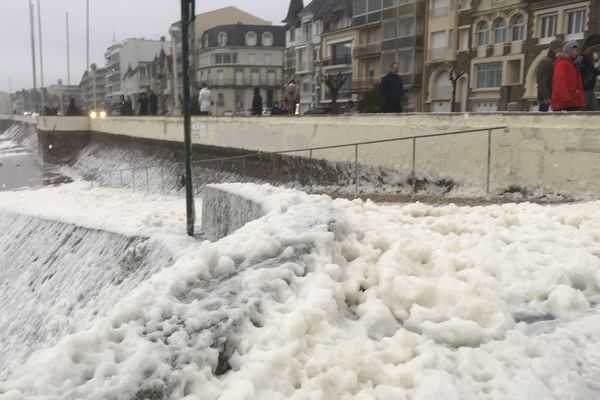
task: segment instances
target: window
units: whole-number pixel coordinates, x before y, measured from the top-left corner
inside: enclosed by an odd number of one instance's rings
[[[302,25],[303,36],[303,40],[306,41],[311,41],[312,39],[312,23],[306,23]]]
[[[489,44],[490,38],[489,24],[485,21],[481,21],[477,26],[477,38],[478,36],[477,42],[478,46],[484,46]]]
[[[512,31],[512,41],[520,41],[524,39],[525,35],[525,20],[523,16],[523,15],[514,15],[511,21]]]
[[[262,45],[266,47],[271,47],[273,44],[273,34],[270,32],[266,32],[262,34],[261,42],[262,40]]]
[[[381,10],[382,6],[382,0],[368,0],[368,12],[372,12],[376,11]]]
[[[219,46],[223,47],[227,46],[228,40],[228,36],[226,32],[220,32],[218,35],[218,42]]]
[[[566,15],[567,25],[567,35],[577,35],[582,33],[585,31],[586,19],[586,9],[579,9],[577,10],[573,10],[567,11]]]
[[[445,58],[446,49],[445,45],[446,45],[446,31],[436,32],[432,33],[431,38],[431,49],[430,60],[440,60]]]
[[[476,65],[477,88],[497,88],[501,86],[502,74],[502,62],[494,62],[492,63],[488,63],[480,64]]]
[[[245,42],[247,46],[252,46],[252,47],[257,45],[257,35],[255,32],[251,31],[250,31],[246,33],[245,38]]]
[[[506,22],[503,18],[499,18],[494,21],[494,43],[502,43],[506,42]]]
[[[438,17],[443,16],[448,14],[449,7],[450,3],[449,0],[433,0],[432,12],[432,16],[434,17]]]
[[[376,30],[369,30],[367,34],[367,43],[369,44],[373,44],[378,42]]]
[[[312,93],[312,83],[309,81],[303,81],[301,85],[301,95],[304,96],[311,95]]]
[[[296,61],[297,59],[297,65],[296,67],[298,71],[307,71],[308,69],[308,61],[307,50],[308,49],[304,48],[303,49],[299,49],[297,52],[297,56]]]
[[[264,54],[264,64],[267,65],[271,65],[272,63],[272,58],[271,54]]]
[[[393,20],[389,21],[384,21],[382,27],[382,39],[384,40],[396,38],[398,35],[397,25],[397,21],[396,20]]]
[[[374,78],[375,78],[375,63],[372,61],[371,61],[367,63],[367,72],[366,70],[367,78],[371,79]]]
[[[242,86],[244,82],[244,76],[243,71],[236,71],[235,74],[235,84],[238,86]]]
[[[223,93],[218,93],[217,98],[217,105],[220,106],[224,106],[225,102],[224,95]]]
[[[291,28],[289,32],[290,42],[295,42],[296,39],[295,38],[296,34],[295,36],[296,29],[295,28]]]
[[[356,15],[366,14],[367,10],[367,0],[354,0],[354,3],[353,14]]]
[[[459,51],[460,50],[468,50],[470,46],[469,44],[470,38],[470,30],[468,29],[464,29],[460,31]]]
[[[249,53],[248,56],[248,64],[255,64],[256,60],[255,58],[255,54]]]
[[[239,55],[236,53],[219,53],[214,55],[215,57],[215,64],[236,64],[238,60],[237,56]]]
[[[546,15],[542,15],[540,18],[540,38],[552,38],[556,36],[557,22],[557,14],[550,14]]]
[[[220,86],[224,85],[224,71],[222,70],[218,70],[217,73],[217,84]]]
[[[399,27],[398,30],[398,36],[401,37],[411,36],[415,34],[416,17],[413,15],[409,16],[403,17],[398,20]]]
[[[399,73],[402,74],[413,73],[414,57],[414,53],[412,47],[411,49],[397,50],[397,62],[399,66]]]
[[[252,70],[251,79],[252,83],[252,86],[259,86],[260,84],[260,74],[258,70]]]
[[[347,65],[352,63],[352,46],[351,42],[345,42],[341,43],[337,43],[331,46],[332,65]]]
[[[267,84],[270,86],[275,86],[276,84],[275,71],[268,71],[267,74]]]
[[[207,34],[205,34],[203,40],[203,44],[204,48],[208,48],[210,43],[210,36]]]
[[[449,71],[440,71],[438,74],[434,83],[432,97],[438,99],[442,99],[451,98],[452,88],[452,84],[449,78]]]
[[[390,8],[397,6],[398,1],[396,0],[383,0],[383,9]]]

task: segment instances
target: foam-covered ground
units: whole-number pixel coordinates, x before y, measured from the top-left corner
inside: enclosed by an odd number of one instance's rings
[[[600,202],[550,206],[511,204],[481,207],[437,207],[422,205],[388,206],[359,201],[335,200],[262,186],[229,186],[238,191],[268,196],[267,215],[214,244],[206,242],[187,248],[171,267],[159,272],[128,294],[104,317],[97,319],[89,329],[64,338],[52,348],[35,354],[0,385],[0,399],[220,399],[429,399],[595,399],[600,397],[600,255]],[[86,198],[93,190],[78,185],[54,198],[70,205],[71,197]],[[139,212],[122,213],[123,225],[136,227]],[[0,195],[0,208],[8,204]],[[100,211],[92,218],[103,218]]]

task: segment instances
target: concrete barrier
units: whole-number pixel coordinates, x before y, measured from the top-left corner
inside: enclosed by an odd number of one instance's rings
[[[491,190],[494,195],[510,191],[519,191],[528,196],[600,197],[600,120],[600,114],[576,113],[572,114],[562,113],[491,113],[487,114],[438,114],[362,115],[327,117],[218,118],[200,117],[193,119],[193,143],[207,147],[269,152],[413,136],[468,129],[482,129],[493,126],[508,126],[507,131],[493,134],[491,154]],[[422,139],[417,142],[416,155],[416,178],[445,181],[473,195],[485,195],[487,159],[487,131],[449,137]],[[181,144],[183,137],[182,121],[178,118],[146,117],[109,118],[103,119],[41,117],[38,122],[40,132],[79,132],[86,130],[107,135]],[[359,147],[359,164],[388,169],[404,180],[409,178],[412,170],[412,142],[406,141]],[[353,162],[355,154],[352,147],[313,151],[312,156],[317,159],[339,162]],[[292,154],[309,158],[309,151]]]

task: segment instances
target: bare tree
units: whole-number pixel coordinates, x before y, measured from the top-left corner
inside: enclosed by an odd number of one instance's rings
[[[450,79],[452,85],[451,104],[451,112],[456,112],[455,108],[456,100],[456,94],[457,84],[458,80],[466,73],[464,71],[458,72],[453,67],[449,73],[449,81]]]
[[[337,101],[339,96],[339,92],[347,80],[350,74],[340,72],[336,74],[332,74],[320,75],[320,80],[328,89],[330,94],[331,100],[331,111],[334,115],[338,113],[337,105]]]

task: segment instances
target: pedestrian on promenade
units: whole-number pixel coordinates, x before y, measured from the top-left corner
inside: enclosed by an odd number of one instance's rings
[[[260,89],[258,88],[254,88],[254,94],[252,104],[252,115],[256,116],[260,116],[262,115],[263,105],[263,100],[261,95],[260,94]]]
[[[199,93],[198,100],[200,108],[200,115],[211,115],[211,110],[213,102],[212,101],[212,93],[207,84],[202,82],[202,87]]]
[[[297,104],[299,103],[299,96],[296,85],[292,80],[287,86],[286,91],[282,100],[283,109],[286,113],[291,115],[295,114]]]
[[[398,73],[399,71],[398,63],[392,63],[390,67],[389,72],[382,78],[381,87],[383,98],[383,113],[402,113],[402,103],[404,95],[404,88],[402,79]]]
[[[583,85],[586,98],[586,104],[585,111],[599,111],[599,106],[595,94],[595,90],[597,82],[598,76],[600,76],[600,35],[596,34],[592,34],[586,39],[582,51],[583,54],[581,74],[582,72]]]
[[[551,106],[554,111],[579,111],[583,109],[586,104],[583,86],[582,74],[575,62],[579,55],[579,45],[577,41],[568,41],[563,48],[563,54],[558,56],[555,65],[553,78]]]
[[[130,116],[134,115],[133,114],[133,104],[131,96],[127,95],[125,100],[124,109],[125,111],[123,115]]]
[[[148,100],[147,96],[145,92],[142,92],[140,95],[138,102],[139,102],[139,115],[142,116],[147,116],[148,114]]]
[[[158,111],[158,96],[150,89],[148,98],[149,108],[150,115],[155,116],[157,115]]]
[[[119,108],[120,115],[122,116],[127,115],[126,112],[126,104],[125,97],[124,95],[120,95],[118,104]]]
[[[548,112],[550,108],[552,93],[552,85],[554,69],[557,56],[561,54],[563,49],[563,42],[559,40],[551,41],[547,55],[539,64],[536,76],[537,80],[538,98],[540,112]]]
[[[74,116],[78,115],[78,111],[75,103],[75,99],[72,97],[69,98],[69,103],[66,114],[68,116]]]

